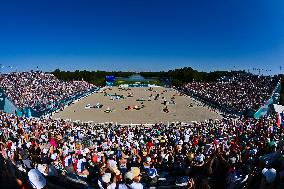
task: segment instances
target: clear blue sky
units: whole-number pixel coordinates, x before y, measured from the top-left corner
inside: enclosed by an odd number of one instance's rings
[[[254,68],[272,69],[272,73],[278,73],[280,65],[284,66],[284,0],[278,0],[178,0],[82,0],[6,0],[0,2],[0,62],[4,67],[1,71],[35,69],[37,65],[41,70],[48,71],[58,68],[66,70],[84,69],[91,70],[113,70],[152,71],[165,70],[189,66],[199,70],[209,71],[214,70],[225,70],[238,69],[250,69]],[[12,69],[7,67],[12,65]]]

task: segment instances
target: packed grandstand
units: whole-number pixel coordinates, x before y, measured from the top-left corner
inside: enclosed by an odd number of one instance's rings
[[[1,174],[7,176],[14,187],[25,188],[81,188],[122,189],[158,188],[233,189],[284,188],[284,145],[283,122],[280,115],[270,112],[257,119],[243,115],[236,117],[226,116],[219,120],[208,120],[201,122],[167,124],[163,123],[156,123],[150,126],[141,124],[137,126],[108,123],[104,124],[72,122],[48,117],[22,117],[17,115],[1,112],[0,119],[1,130],[0,135],[0,164]],[[247,110],[258,111],[272,95],[279,81],[278,77],[268,77],[246,74],[224,78],[218,81],[209,83],[193,82],[177,88],[180,92],[190,95],[197,95],[205,99],[203,102],[210,106],[220,104],[214,108],[223,107],[240,112]],[[1,75],[0,85],[7,96],[18,108],[31,107],[37,110],[43,110],[56,101],[60,101],[88,90],[94,86],[83,81],[69,82],[60,81],[52,75],[39,72],[26,72]]]
[[[210,83],[202,82],[192,82],[185,85],[185,86],[181,89],[187,93],[192,93],[196,95],[200,96],[211,102],[222,105],[223,107],[234,110],[236,112],[243,112],[247,110],[255,111],[265,103],[270,97],[277,84],[279,81],[279,77],[264,76],[260,76],[247,73],[236,73],[234,76],[221,78],[216,82],[208,82]]]
[[[55,102],[59,102],[64,99],[68,98],[76,94],[85,92],[91,89],[94,86],[84,81],[73,81],[67,82],[57,79],[53,74],[49,74],[38,71],[33,72],[14,72],[9,74],[5,74],[1,75],[0,84],[1,87],[7,95],[15,104],[18,108],[30,107],[38,111],[43,111],[53,106]]]

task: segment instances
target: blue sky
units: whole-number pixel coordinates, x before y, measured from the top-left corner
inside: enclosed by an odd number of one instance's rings
[[[284,70],[284,0],[269,1],[265,0],[174,0],[77,0],[9,0],[0,2],[0,63],[4,66],[3,71],[36,69],[36,65],[43,71],[50,71],[58,68],[66,70],[84,69],[92,70],[158,71],[190,66],[199,70],[208,71],[215,70],[250,69],[254,68],[271,69],[271,73],[279,73],[279,68],[282,64]]]

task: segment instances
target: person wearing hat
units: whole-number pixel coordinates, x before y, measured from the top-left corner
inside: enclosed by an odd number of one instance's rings
[[[130,186],[131,188],[136,189],[142,189],[143,187],[144,186],[140,183],[141,177],[141,173],[139,168],[137,167],[131,167],[131,172],[133,176],[133,182]]]
[[[175,168],[178,173],[179,174],[183,172],[184,170],[184,160],[185,156],[182,152],[182,147],[181,145],[177,145],[177,148],[174,159],[174,164]]]
[[[136,166],[140,165],[141,160],[141,156],[137,153],[136,154],[136,150],[132,150],[131,154],[128,159],[131,166]]]
[[[89,171],[86,169],[85,168],[86,159],[85,159],[81,153],[80,155],[79,153],[78,158],[75,163],[76,165],[77,170],[77,174],[81,176],[85,176],[85,177],[89,175]]]
[[[149,169],[147,173],[148,177],[149,177],[150,183],[151,185],[156,184],[158,180],[158,176],[159,176],[157,171],[155,167],[154,168],[154,164],[151,164]]]
[[[112,177],[111,173],[104,173],[98,181],[98,184],[100,189],[104,189],[108,188],[111,184],[111,177]]]
[[[122,156],[118,163],[119,164],[119,168],[123,175],[124,174],[127,172],[127,158],[129,157],[124,154],[122,154]]]
[[[130,171],[125,174],[125,182],[128,187],[128,188],[133,189],[143,189],[143,186],[140,182],[139,184],[140,180],[140,177],[139,179],[140,173],[140,169],[136,167],[132,167]]]
[[[271,169],[264,168],[262,171],[262,173],[263,177],[262,177],[260,189],[271,189],[275,188],[274,185],[274,181],[275,183],[277,173],[275,169],[273,168],[269,168]]]
[[[208,177],[211,173],[212,175],[212,169],[211,167],[214,160],[214,156],[209,163],[209,165],[205,164],[205,156],[199,152],[197,156],[196,155],[195,165],[191,168],[190,172],[190,176],[196,180],[196,185],[203,188],[209,188]]]
[[[46,180],[40,171],[36,169],[31,169],[28,173],[28,178],[30,186],[35,189],[43,189],[46,185]]]
[[[22,161],[25,166],[27,170],[29,170],[33,168],[32,162],[29,158],[29,153],[27,149],[24,149],[20,151],[20,159],[22,159]]]
[[[47,164],[39,164],[36,166],[37,170],[39,170],[44,176],[48,176],[48,171],[49,173],[48,166]]]
[[[148,172],[149,168],[150,170],[151,161],[152,161],[151,157],[147,156],[149,157],[146,157],[146,161],[143,163],[143,167],[145,172]]]
[[[73,156],[75,152],[71,150],[68,150],[68,155],[63,157],[63,162],[65,170],[70,173],[74,173],[75,171],[73,165],[73,159],[72,155]]]
[[[108,189],[129,189],[123,181],[123,179],[120,171],[116,168],[114,169],[112,169],[112,171],[114,174],[113,178],[113,182],[106,188]]]
[[[114,155],[110,155],[108,162],[111,168],[116,168],[117,166],[117,161],[115,160],[115,156]]]
[[[124,176],[125,180],[125,184],[129,187],[127,188],[130,188],[130,186],[133,182],[133,177],[134,179],[133,174],[131,171],[130,171],[126,172],[126,174]]]

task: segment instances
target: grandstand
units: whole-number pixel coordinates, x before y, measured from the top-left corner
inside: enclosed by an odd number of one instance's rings
[[[281,86],[281,82],[278,77],[262,76],[255,75],[248,73],[238,73],[230,77],[221,78],[216,82],[212,82],[208,83],[204,82],[194,82],[186,84],[185,86],[180,89],[187,94],[196,97],[202,101],[207,103],[225,112],[238,115],[254,116],[258,118],[261,115],[255,113],[262,110],[260,108],[264,106],[266,110],[262,111],[262,114],[266,112],[269,105],[274,104],[279,102],[279,98],[274,98],[280,95]]]
[[[83,81],[62,81],[49,74],[41,72],[25,72],[1,75],[1,108],[10,112],[0,112],[0,157],[4,163],[0,164],[1,174],[9,178],[7,184],[11,182],[22,187],[27,186],[37,188],[136,188],[194,188],[234,188],[238,189],[251,188],[264,183],[271,188],[280,189],[284,186],[283,178],[284,164],[283,116],[280,105],[276,113],[270,106],[279,100],[280,83],[278,77],[267,77],[248,74],[236,75],[220,79],[216,82],[192,82],[176,88],[150,87],[129,88],[119,87],[106,87],[99,90],[93,85]],[[32,114],[28,116],[14,113],[27,108],[43,113],[37,117]],[[113,106],[117,110],[121,107],[121,113],[105,106]],[[252,116],[243,113],[247,110],[252,111]],[[44,114],[54,112],[58,112],[51,117]],[[7,187],[4,182],[0,182],[1,187]],[[70,115],[74,116],[72,120],[68,119]],[[139,120],[137,124],[130,124],[136,121]]]
[[[15,113],[19,115],[38,117],[45,114],[50,113],[62,107],[71,103],[75,100],[94,92],[97,88],[91,84],[84,81],[73,81],[67,82],[57,79],[54,75],[37,71],[33,72],[15,72],[8,74],[2,74],[0,80],[0,85],[5,102],[6,106],[2,107],[6,112]]]
[[[284,189],[284,17],[284,0],[268,1],[231,0],[215,1],[185,0],[181,1],[145,0],[2,0],[0,4],[1,27],[0,32],[0,189]]]

